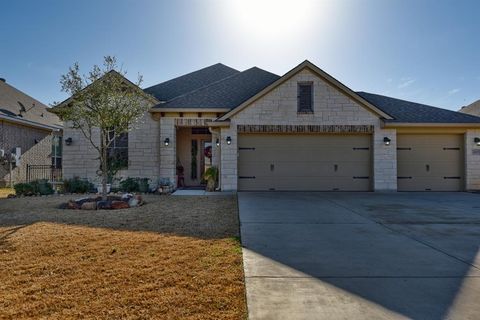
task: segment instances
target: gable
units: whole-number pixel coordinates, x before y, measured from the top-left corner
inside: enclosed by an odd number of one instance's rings
[[[352,90],[307,60],[306,60],[288,72],[273,83],[255,95],[217,120],[220,121],[226,121],[265,95],[304,70],[308,70],[324,82],[337,89],[341,93],[353,100],[366,109],[377,115],[379,118],[386,119],[392,119],[391,116],[375,106]]]
[[[304,68],[293,75],[248,105],[244,107],[237,113],[232,115],[230,119],[237,123],[244,123],[261,124],[265,123],[276,124],[296,123],[301,124],[377,124],[380,118],[380,116],[353,99],[314,72],[309,68]],[[298,113],[297,106],[298,85],[302,83],[311,83],[313,87],[313,113]]]

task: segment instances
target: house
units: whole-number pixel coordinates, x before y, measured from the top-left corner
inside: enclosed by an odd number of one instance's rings
[[[480,100],[478,100],[467,106],[463,106],[459,111],[460,112],[477,116],[480,116]]]
[[[50,179],[54,178],[61,178],[61,144],[62,123],[58,117],[48,111],[48,107],[37,100],[31,97],[7,83],[5,79],[1,78],[0,83],[0,186],[42,178]]]
[[[217,166],[220,171],[220,188],[225,191],[275,190],[350,191],[455,191],[480,189],[480,117],[465,114],[370,93],[353,91],[309,61],[304,61],[282,76],[254,67],[241,72],[219,63],[145,89],[155,100],[145,100],[151,107],[140,125],[128,134],[118,148],[124,148],[129,165],[119,173],[121,177],[148,177],[154,185],[161,179],[167,179],[181,186],[200,186],[202,174],[208,166]],[[78,131],[70,129],[67,122],[63,135],[73,143],[64,147],[64,174],[66,178],[77,176],[94,180],[98,164],[95,153]]]

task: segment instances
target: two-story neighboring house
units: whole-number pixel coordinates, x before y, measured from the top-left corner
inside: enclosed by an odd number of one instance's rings
[[[62,162],[61,158],[62,146],[61,138],[62,134],[62,123],[56,115],[49,112],[47,106],[7,83],[5,79],[0,78],[0,186],[43,178],[51,180],[56,180],[60,179]]]

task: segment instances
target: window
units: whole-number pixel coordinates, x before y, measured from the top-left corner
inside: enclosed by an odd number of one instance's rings
[[[53,136],[52,141],[52,153],[51,151],[52,166],[55,168],[61,168],[62,166],[62,137],[60,136]]]
[[[301,82],[303,83],[298,83],[298,87],[297,92],[298,90],[297,101],[297,112],[300,113],[313,113],[313,83],[311,82]]]
[[[112,142],[108,148],[107,152],[108,156],[108,162],[118,168],[123,169],[128,167],[128,132],[125,132],[116,137]],[[111,137],[112,139],[115,132],[111,131]]]

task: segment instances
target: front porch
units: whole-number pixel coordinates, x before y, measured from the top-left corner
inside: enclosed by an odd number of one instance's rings
[[[214,119],[214,116],[209,114],[198,117],[192,115],[179,113],[177,114],[163,114],[160,118],[160,178],[165,178],[169,179],[176,189],[192,189],[203,190],[205,186],[203,179],[203,175],[206,170],[212,166],[219,166],[220,151],[216,143],[218,135],[215,131],[210,130],[208,123]]]

